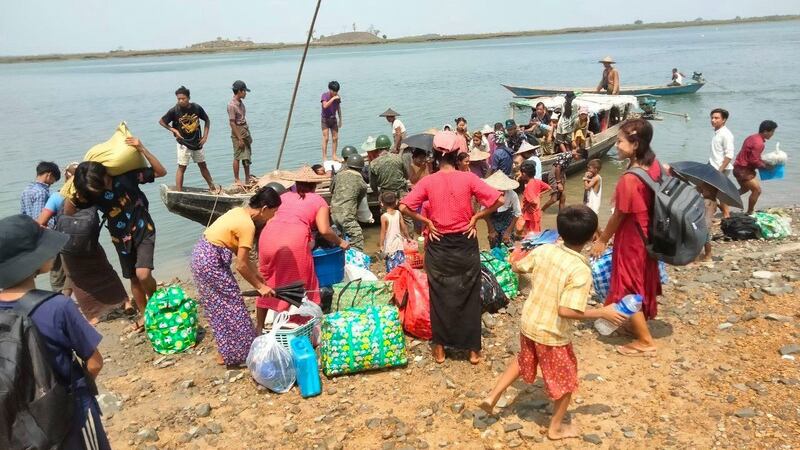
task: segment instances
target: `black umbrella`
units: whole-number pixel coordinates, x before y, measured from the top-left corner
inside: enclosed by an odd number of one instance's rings
[[[417,148],[425,150],[429,152],[433,150],[433,135],[426,133],[422,133],[407,137],[401,142],[412,148]]]
[[[304,283],[301,281],[297,281],[277,288],[275,288],[275,297],[286,301],[295,306],[300,307],[306,292]]]
[[[691,161],[682,161],[670,164],[671,169],[678,175],[695,184],[705,183],[717,189],[717,199],[726,204],[735,207],[742,208],[743,206],[739,192],[737,188],[731,180],[708,163],[702,163]]]

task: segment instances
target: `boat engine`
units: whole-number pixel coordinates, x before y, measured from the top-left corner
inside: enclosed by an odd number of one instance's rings
[[[639,108],[643,110],[642,118],[649,120],[658,120],[658,114],[656,106],[657,104],[657,97],[650,95],[641,95],[637,96],[638,104]]]
[[[693,72],[692,78],[695,82],[699,83],[703,83],[706,81],[705,80],[702,73],[700,72],[695,72],[697,71]]]

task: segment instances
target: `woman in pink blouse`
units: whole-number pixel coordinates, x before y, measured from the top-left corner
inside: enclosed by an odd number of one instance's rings
[[[475,227],[477,222],[497,210],[503,203],[503,196],[471,172],[465,172],[457,170],[458,154],[467,151],[463,138],[452,132],[439,132],[434,138],[435,153],[439,168],[437,172],[422,179],[401,202],[400,211],[405,215],[425,224],[429,233],[426,249],[425,269],[427,273],[430,291],[433,356],[437,364],[445,361],[445,347],[470,351],[469,361],[473,364],[480,363],[481,335],[481,301],[480,296],[481,278],[480,274],[481,266]],[[427,201],[429,206],[429,215],[425,217],[415,212]],[[474,214],[472,206],[473,197],[486,208]]]
[[[317,183],[330,178],[315,174],[307,165],[286,178],[295,182],[296,192],[288,191],[281,195],[281,207],[263,229],[258,240],[259,258],[259,270],[267,285],[276,288],[299,280],[304,282],[310,301],[320,304],[319,286],[311,253],[313,245],[312,231],[316,229],[326,240],[346,250],[350,245],[331,230],[329,207],[323,198],[315,193]],[[259,297],[256,302],[256,334],[260,335],[265,321],[267,309],[278,311],[286,311],[290,304],[274,297]]]

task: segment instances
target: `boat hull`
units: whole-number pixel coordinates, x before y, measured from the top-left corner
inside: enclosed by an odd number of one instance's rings
[[[619,95],[682,95],[695,93],[706,84],[702,82],[676,86],[632,86],[620,90]],[[546,96],[552,96],[574,91],[589,92],[594,92],[595,88],[576,88],[572,87],[556,88],[545,88],[503,85],[501,85],[513,93],[515,97],[526,98],[532,98]]]
[[[567,175],[572,175],[580,172],[584,172],[587,166],[589,160],[596,159],[600,159],[604,157],[616,143],[616,139],[621,123],[608,128],[604,131],[593,136],[593,144],[588,150],[588,158],[574,162],[567,167]],[[542,172],[547,173],[551,170],[555,159],[555,155],[548,155],[541,158],[542,166]]]
[[[175,191],[171,186],[160,185],[160,195],[163,203],[170,212],[206,226],[231,209],[245,205],[253,194],[227,194],[219,195],[213,194],[204,189],[188,187],[184,187],[184,191]],[[368,190],[368,204],[373,212],[373,216],[378,216],[377,223],[379,223],[380,208],[377,196]],[[330,203],[330,192],[327,187],[318,189],[317,193]]]

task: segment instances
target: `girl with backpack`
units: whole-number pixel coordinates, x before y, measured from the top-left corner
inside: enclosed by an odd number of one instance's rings
[[[625,173],[620,179],[614,194],[615,202],[614,212],[592,247],[591,256],[600,257],[613,237],[612,270],[609,292],[605,304],[617,303],[628,294],[638,294],[643,296],[643,310],[631,316],[629,327],[635,338],[633,342],[616,348],[619,353],[626,356],[648,356],[656,354],[656,345],[645,321],[655,318],[657,311],[657,296],[661,294],[661,285],[657,260],[650,257],[645,246],[654,200],[654,192],[633,173]],[[632,119],[621,125],[617,140],[619,160],[629,159],[629,169],[638,167],[644,169],[653,180],[661,178],[661,168],[650,145],[653,134],[652,126],[645,119]]]

